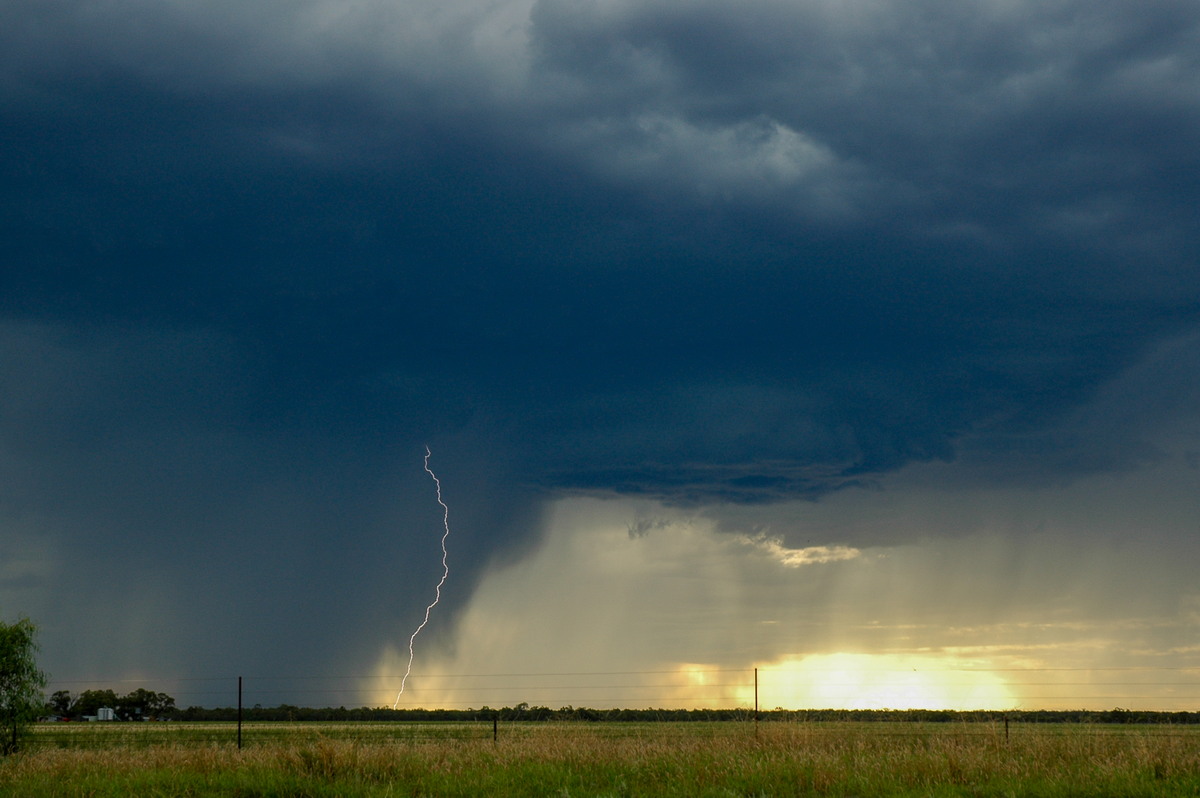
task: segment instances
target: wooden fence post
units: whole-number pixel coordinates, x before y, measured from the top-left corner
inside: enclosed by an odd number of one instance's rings
[[[242,732],[243,710],[243,676],[238,676],[238,700],[237,723],[237,746],[240,751],[242,748]]]
[[[754,686],[755,708],[754,716],[755,722],[755,734],[758,735],[759,727],[759,695],[758,672],[758,668],[754,667]]]

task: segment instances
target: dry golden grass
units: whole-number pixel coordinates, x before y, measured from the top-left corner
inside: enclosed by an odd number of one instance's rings
[[[369,742],[313,733],[311,725],[295,740],[249,745],[240,751],[230,744],[196,743],[33,750],[0,763],[0,794],[25,796],[208,795],[271,796],[527,795],[531,796],[640,795],[879,795],[883,796],[1000,795],[1200,795],[1200,731],[1182,727],[1020,727],[1006,740],[1002,729],[980,724],[764,724],[756,733],[750,725],[650,724],[619,728],[608,724],[531,724],[504,728],[500,739]]]

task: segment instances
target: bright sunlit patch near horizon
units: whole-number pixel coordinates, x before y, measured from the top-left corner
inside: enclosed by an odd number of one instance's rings
[[[759,678],[759,702],[763,708],[926,709],[934,710],[1015,709],[1017,702],[1006,682],[994,673],[968,668],[947,658],[882,654],[834,653],[814,655],[760,667]]]
[[[1075,551],[1052,539],[1016,547],[1001,536],[982,534],[917,539],[906,546],[849,546],[822,532],[828,521],[806,504],[790,528],[811,528],[811,533],[777,537],[771,530],[788,529],[787,517],[775,517],[766,534],[727,532],[711,518],[646,502],[577,498],[553,504],[538,544],[521,557],[489,567],[451,624],[444,614],[433,625],[401,707],[550,706],[712,708],[753,708],[755,665],[759,668],[759,708],[866,709],[1185,709],[1195,705],[1195,601],[1179,603],[1175,619],[1163,620],[1154,606],[1110,605],[1107,591],[1116,579],[1140,579],[1139,549]],[[397,645],[379,659],[377,681],[391,688],[404,674],[408,652]],[[1075,569],[1064,576],[1057,565],[1074,556]],[[887,516],[912,514],[912,509],[887,506]],[[372,701],[393,701],[382,689]],[[846,513],[847,507],[835,506],[822,512]]]

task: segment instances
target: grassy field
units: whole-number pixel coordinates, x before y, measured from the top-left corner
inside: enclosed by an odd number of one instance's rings
[[[791,724],[695,723],[502,723],[494,742],[491,724],[322,723],[260,724],[244,728],[244,748],[237,750],[233,724],[54,724],[40,727],[22,753],[0,761],[0,795],[37,796],[619,796],[1155,796],[1200,795],[1200,728],[1175,726],[1014,725],[1007,737],[1001,724],[813,723]]]

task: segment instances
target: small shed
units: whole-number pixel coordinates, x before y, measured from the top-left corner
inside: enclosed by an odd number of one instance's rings
[[[114,721],[116,718],[114,709],[109,707],[102,707],[97,710],[97,721]]]

